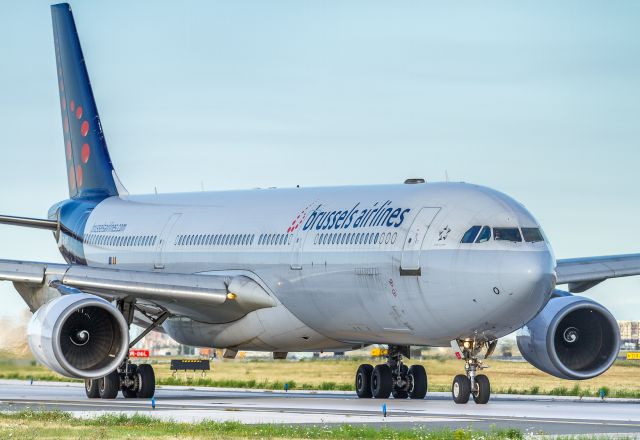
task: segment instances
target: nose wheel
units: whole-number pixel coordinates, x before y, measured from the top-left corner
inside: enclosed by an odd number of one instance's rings
[[[397,399],[424,399],[427,392],[427,375],[423,365],[414,365],[407,367],[402,361],[403,356],[409,358],[409,346],[389,346],[387,359],[386,363],[374,367],[368,364],[361,364],[356,373],[355,383],[356,393],[359,398],[371,398],[386,399],[391,395]]]
[[[483,374],[477,374],[478,370],[488,368],[478,357],[481,351],[486,349],[485,359],[492,354],[497,344],[497,340],[479,342],[474,340],[470,341],[453,341],[451,346],[457,345],[460,349],[461,356],[465,362],[465,367],[466,375],[460,374],[455,376],[453,380],[451,391],[453,399],[456,404],[467,404],[471,396],[476,404],[486,404],[490,400],[491,388],[489,378]]]

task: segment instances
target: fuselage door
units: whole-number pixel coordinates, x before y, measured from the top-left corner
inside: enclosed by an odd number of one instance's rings
[[[291,236],[291,244],[292,252],[291,256],[290,269],[295,270],[302,270],[302,252],[307,234],[307,231],[303,231],[302,228],[298,228]]]
[[[437,207],[423,207],[415,217],[405,238],[401,259],[400,272],[401,275],[412,275],[416,276],[421,275],[420,256],[423,241],[431,224],[441,208]]]
[[[165,269],[165,255],[166,248],[168,244],[168,238],[175,225],[181,216],[181,213],[173,213],[165,224],[161,232],[157,238],[155,248],[154,265],[154,269]]]

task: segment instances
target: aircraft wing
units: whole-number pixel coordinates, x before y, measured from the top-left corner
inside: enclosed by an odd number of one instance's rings
[[[229,322],[257,309],[276,306],[275,301],[260,284],[253,279],[243,275],[226,275],[222,273],[209,275],[161,273],[105,268],[98,268],[76,265],[7,260],[0,260],[0,281],[11,281],[33,311],[58,294],[73,294],[79,291],[96,295],[109,300],[121,300],[134,302],[139,306],[149,306],[158,308],[172,315],[183,316],[202,322]]]
[[[568,284],[570,293],[581,293],[591,288],[607,279],[612,278],[640,275],[640,254],[627,254],[621,255],[591,257],[557,260],[556,275],[557,273],[557,284]]]

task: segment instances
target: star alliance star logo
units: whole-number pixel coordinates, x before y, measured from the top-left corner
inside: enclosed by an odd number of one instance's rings
[[[439,233],[439,237],[438,241],[445,241],[451,231],[447,224]]]

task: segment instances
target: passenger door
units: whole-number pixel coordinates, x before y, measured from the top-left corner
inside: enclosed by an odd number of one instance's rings
[[[423,207],[416,216],[410,227],[405,239],[401,258],[400,275],[412,275],[417,276],[421,275],[420,255],[424,239],[431,224],[441,208],[437,207]]]
[[[181,216],[181,213],[174,213],[165,224],[160,234],[156,243],[154,263],[154,269],[165,269],[165,261],[164,254],[166,249],[167,243],[168,238],[175,225]]]

